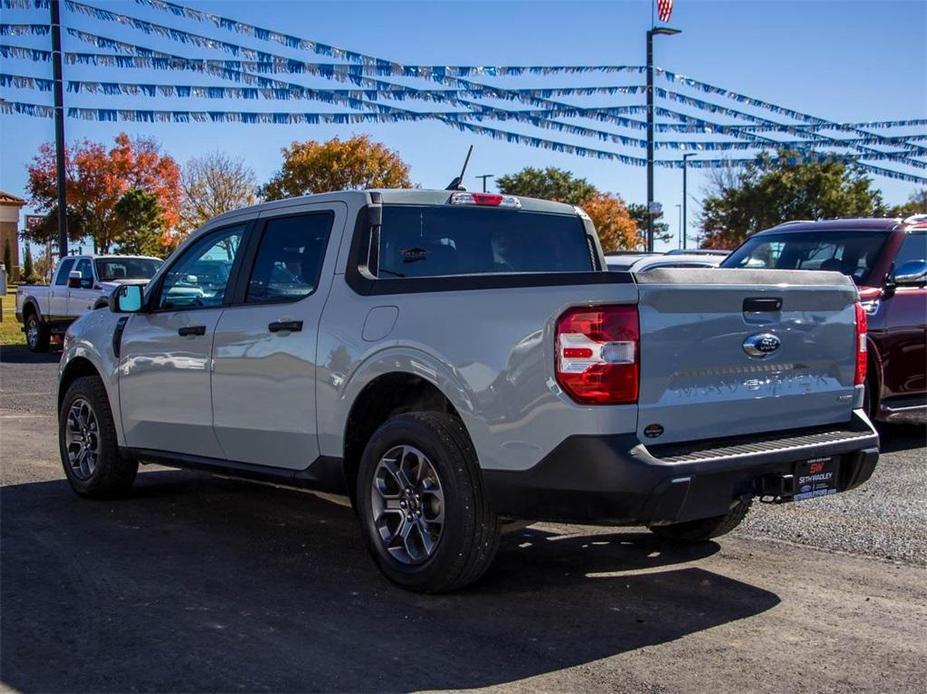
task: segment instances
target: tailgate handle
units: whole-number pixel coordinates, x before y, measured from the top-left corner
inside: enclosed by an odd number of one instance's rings
[[[754,312],[769,312],[782,310],[782,298],[763,298],[745,298],[743,302],[743,313]]]

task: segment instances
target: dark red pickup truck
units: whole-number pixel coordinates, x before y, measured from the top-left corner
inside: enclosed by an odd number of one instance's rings
[[[866,385],[866,408],[873,419],[888,420],[912,416],[921,419],[927,414],[927,261],[927,214],[904,219],[852,219],[786,223],[752,235],[722,262],[721,267],[795,269],[838,271],[853,278],[859,289],[860,299],[868,315],[868,363]]]

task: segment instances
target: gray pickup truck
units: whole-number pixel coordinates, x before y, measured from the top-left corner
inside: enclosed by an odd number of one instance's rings
[[[669,539],[699,542],[723,534],[741,522],[753,500],[798,501],[849,490],[868,480],[878,459],[878,436],[861,408],[865,372],[865,319],[854,285],[840,273],[673,268],[640,274],[608,271],[593,225],[580,208],[502,195],[423,190],[338,192],[273,202],[220,216],[189,237],[146,287],[120,286],[109,310],[87,313],[72,325],[65,337],[58,396],[60,450],[65,473],[78,495],[107,496],[128,492],[140,463],[159,463],[349,495],[370,552],[385,575],[405,588],[428,592],[448,591],[476,580],[493,560],[503,521],[549,519],[645,526]]]

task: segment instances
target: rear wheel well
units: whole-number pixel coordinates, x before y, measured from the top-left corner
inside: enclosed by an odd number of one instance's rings
[[[367,443],[376,430],[391,417],[407,412],[429,411],[446,413],[460,420],[459,414],[444,394],[435,386],[423,378],[404,372],[385,374],[375,379],[363,389],[353,403],[346,423],[344,441],[344,473],[348,493],[353,503],[360,461]]]
[[[85,376],[95,376],[100,377],[99,372],[89,359],[81,357],[76,357],[68,363],[59,381],[58,398],[58,409],[60,410],[61,404],[68,389],[73,382],[78,378]]]

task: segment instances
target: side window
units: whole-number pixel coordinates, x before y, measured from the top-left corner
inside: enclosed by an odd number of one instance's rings
[[[91,288],[93,285],[93,272],[90,260],[85,258],[79,260],[73,270],[81,272],[81,288]]]
[[[66,286],[68,282],[68,277],[70,272],[73,267],[75,262],[75,258],[67,258],[61,262],[59,269],[54,282],[55,286]]]
[[[895,265],[896,269],[908,262],[919,260],[922,261],[927,261],[927,233],[912,232],[907,235],[897,254],[895,261]]]
[[[246,299],[247,303],[296,301],[312,293],[317,286],[334,218],[332,213],[325,212],[279,218],[266,221],[249,281]]]
[[[245,228],[240,225],[209,234],[187,249],[166,273],[156,307],[162,309],[205,308],[222,306],[234,261],[239,251]]]

